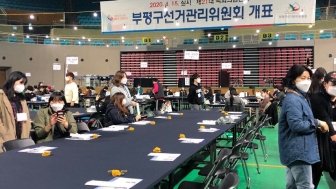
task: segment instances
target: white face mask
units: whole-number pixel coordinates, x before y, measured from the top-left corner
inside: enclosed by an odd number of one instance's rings
[[[106,91],[105,96],[110,96],[110,91]]]
[[[199,78],[197,78],[196,81],[197,83],[201,83],[201,79]]]
[[[336,96],[336,86],[330,86],[329,88],[328,86],[327,93],[332,96]]]
[[[311,80],[309,79],[305,80],[303,80],[298,82],[295,84],[298,89],[304,92],[308,92],[309,89],[311,84]]]
[[[125,107],[126,103],[126,99],[123,99],[122,101],[122,105],[124,105]]]
[[[14,86],[14,91],[18,93],[22,93],[24,91],[25,87],[23,84],[19,84]]]
[[[126,83],[127,85],[127,78],[122,78],[121,81],[121,83],[125,85]]]
[[[71,79],[69,77],[65,77],[65,81],[69,81]]]
[[[54,103],[56,104],[52,104],[50,105],[53,111],[57,112],[63,109],[64,105],[65,104],[58,103]]]

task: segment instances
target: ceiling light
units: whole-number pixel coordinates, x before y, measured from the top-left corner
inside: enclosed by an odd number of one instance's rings
[[[166,47],[166,50],[169,50],[169,47]]]
[[[306,40],[308,41],[312,39],[308,38]]]
[[[73,27],[74,30],[78,30],[78,27],[76,26]]]
[[[197,42],[198,40],[199,39],[194,39],[194,42]]]
[[[234,35],[233,40],[237,40],[237,37],[235,36]]]
[[[89,43],[91,40],[89,37],[88,39]]]
[[[272,45],[272,42],[269,42],[268,45]]]
[[[140,47],[136,46],[135,45],[135,49],[138,49]]]
[[[123,36],[121,36],[121,39],[124,40],[126,38]]]
[[[57,41],[61,39],[59,38],[58,36],[56,39]]]
[[[26,35],[26,38],[30,38],[30,36],[28,35]]]
[[[200,46],[197,48],[200,50],[203,48]]]
[[[158,39],[155,41],[158,43],[160,43],[160,40]]]
[[[258,29],[257,28],[256,33],[260,33],[260,30]]]
[[[97,12],[94,12],[93,15],[94,17],[98,17],[98,16]]]
[[[324,33],[324,30],[321,30],[318,32],[323,33]]]
[[[209,34],[206,36],[211,37],[211,33],[207,33]]]
[[[279,34],[277,32],[275,36],[278,37],[279,37]]]
[[[313,26],[311,23],[308,27],[308,28],[312,28]]]
[[[35,16],[32,14],[31,13],[29,17],[31,20],[35,19]]]
[[[108,43],[106,46],[107,47],[109,47]]]
[[[236,48],[236,45],[235,44],[231,47]]]
[[[50,37],[47,35],[44,37],[48,39]]]
[[[11,36],[15,36],[15,33],[12,33]]]
[[[85,40],[87,38],[85,36],[81,36],[83,37],[81,38]]]

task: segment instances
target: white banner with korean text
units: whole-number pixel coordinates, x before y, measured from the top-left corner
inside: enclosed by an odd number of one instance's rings
[[[103,1],[100,3],[101,9],[101,31],[107,33],[133,31],[170,30],[186,29],[209,28],[217,28],[237,26],[258,25],[289,24],[310,24],[315,22],[315,14],[316,0],[141,0],[131,1],[117,0],[115,1]]]

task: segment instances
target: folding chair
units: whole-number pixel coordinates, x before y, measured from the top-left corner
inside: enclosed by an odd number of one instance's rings
[[[4,151],[8,151],[12,150],[26,147],[30,146],[35,145],[35,143],[32,139],[28,138],[24,139],[18,139],[7,141],[3,143],[3,149]]]

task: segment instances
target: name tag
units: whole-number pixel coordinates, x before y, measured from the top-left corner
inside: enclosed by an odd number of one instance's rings
[[[27,113],[17,113],[17,121],[21,122],[22,121],[27,121],[28,117],[27,118]]]

